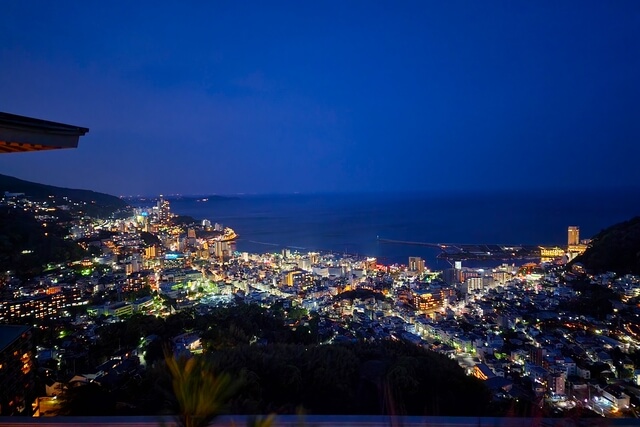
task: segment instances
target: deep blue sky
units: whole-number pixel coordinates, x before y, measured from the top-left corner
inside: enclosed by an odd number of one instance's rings
[[[247,193],[422,190],[427,191],[617,187],[640,184],[640,1],[428,1],[142,2],[25,1],[3,2],[0,17],[0,110],[91,128],[76,150],[0,156],[0,173],[56,185],[94,189],[118,195],[172,193]]]

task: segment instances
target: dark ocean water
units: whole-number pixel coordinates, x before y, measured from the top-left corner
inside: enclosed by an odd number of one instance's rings
[[[448,262],[436,260],[437,250],[425,247],[378,243],[377,238],[439,243],[538,244],[566,244],[568,225],[580,226],[581,238],[588,238],[607,227],[640,214],[640,190],[618,190],[620,191],[491,194],[479,195],[371,194],[242,196],[228,199],[212,199],[206,203],[188,199],[171,201],[172,212],[221,223],[234,229],[239,235],[237,250],[251,252],[276,252],[285,247],[301,251],[334,251],[377,257],[384,263],[398,262],[406,264],[409,256],[423,256],[430,268],[447,268]]]

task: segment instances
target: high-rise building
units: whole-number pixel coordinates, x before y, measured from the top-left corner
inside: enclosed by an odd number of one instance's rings
[[[463,289],[467,292],[472,292],[478,290],[482,290],[484,285],[484,282],[482,277],[470,277],[466,279],[465,280]]]
[[[364,263],[364,267],[367,271],[371,271],[376,269],[377,263],[377,259],[374,257],[367,257]]]
[[[0,415],[16,415],[27,411],[27,402],[31,402],[34,387],[33,348],[31,333],[31,326],[24,326],[2,325],[0,329]]]
[[[409,271],[412,271],[422,273],[425,269],[425,261],[419,257],[409,257]]]
[[[454,268],[450,268],[443,271],[443,279],[447,285],[452,286],[454,286],[461,282],[462,282],[462,271],[459,269]]]
[[[308,254],[311,264],[314,265],[312,264],[317,264],[319,261],[319,253],[315,252],[311,252]]]
[[[568,229],[568,246],[577,245],[580,243],[579,234],[579,227],[577,226],[569,226]]]
[[[157,203],[158,215],[159,222],[163,224],[167,223],[171,217],[170,209],[170,205],[169,201],[165,199],[161,194],[160,198]]]
[[[578,255],[584,253],[587,248],[586,244],[580,242],[579,227],[577,226],[568,226],[568,245],[567,250],[569,254],[569,258],[571,259]]]
[[[156,246],[154,245],[155,246],[150,246],[145,248],[144,251],[144,257],[148,259],[155,258],[156,256]]]
[[[413,302],[416,309],[423,311],[434,309],[444,306],[443,305],[444,300],[441,292],[421,291],[413,291]]]

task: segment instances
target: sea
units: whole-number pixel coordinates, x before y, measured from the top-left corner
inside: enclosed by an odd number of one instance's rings
[[[255,253],[280,252],[285,248],[301,252],[315,251],[375,257],[382,264],[407,264],[410,256],[421,256],[432,270],[448,268],[450,262],[438,258],[439,249],[416,245],[381,243],[379,239],[434,243],[528,245],[567,245],[567,226],[580,226],[580,239],[590,238],[607,227],[640,215],[640,189],[623,189],[619,190],[575,190],[538,192],[466,193],[435,194],[419,193],[245,195],[203,199],[187,198],[170,200],[172,213],[191,216],[199,220],[205,219],[233,228],[239,236],[236,242],[236,251]],[[477,262],[469,261],[462,264],[472,267],[480,267]]]

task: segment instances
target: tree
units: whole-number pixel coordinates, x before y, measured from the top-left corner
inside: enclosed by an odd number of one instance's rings
[[[172,384],[174,393],[180,408],[180,422],[186,427],[203,427],[209,424],[212,419],[220,413],[237,388],[228,374],[215,374],[204,358],[200,356],[188,358],[180,357],[176,358],[172,355],[166,355],[165,360],[172,376]]]
[[[91,383],[84,385],[70,386],[65,392],[61,405],[60,415],[77,416],[112,416],[116,414],[116,400],[114,396],[101,386],[96,383]]]

